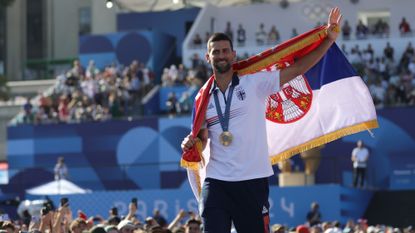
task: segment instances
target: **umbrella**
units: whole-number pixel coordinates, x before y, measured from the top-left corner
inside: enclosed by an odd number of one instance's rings
[[[60,179],[62,180],[55,180],[51,182],[26,190],[27,193],[33,195],[50,195],[69,194],[77,194],[90,193],[91,191],[92,190],[84,189],[65,179]]]

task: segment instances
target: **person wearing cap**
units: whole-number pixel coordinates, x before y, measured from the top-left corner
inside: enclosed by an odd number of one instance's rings
[[[299,225],[298,227],[297,225],[296,232],[297,233],[309,233],[309,228],[307,226],[303,225]]]
[[[136,229],[138,228],[130,221],[125,219],[123,220],[118,224],[117,228],[120,233],[130,233],[134,232],[135,228]]]
[[[70,225],[69,228],[72,233],[81,233],[87,229],[87,224],[85,220],[81,218],[76,218],[78,219],[73,220]]]

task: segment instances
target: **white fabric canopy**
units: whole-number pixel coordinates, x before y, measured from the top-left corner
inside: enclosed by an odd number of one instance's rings
[[[51,182],[26,190],[27,194],[38,195],[47,195],[66,194],[78,194],[89,193],[92,191],[90,190],[84,189],[67,180],[63,179],[61,180],[55,180]]]

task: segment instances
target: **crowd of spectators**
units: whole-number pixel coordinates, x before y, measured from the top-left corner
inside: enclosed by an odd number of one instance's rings
[[[271,229],[271,233],[285,233],[289,232],[296,233],[411,233],[415,232],[411,226],[404,228],[398,228],[388,225],[368,225],[367,219],[359,219],[355,222],[354,220],[350,220],[344,225],[337,221],[329,222],[328,221],[313,225],[305,224],[290,228],[286,226],[279,224],[274,224]]]
[[[264,23],[260,23],[257,30],[253,36],[255,37],[256,45],[260,46],[265,45],[272,45],[276,44],[280,42],[280,34],[275,25],[273,25],[267,30]],[[234,44],[240,47],[245,46],[247,35],[246,31],[242,24],[238,24],[235,34],[231,22],[227,22],[225,28],[223,32],[230,37],[232,41],[237,42]],[[210,32],[206,32],[204,41],[201,37],[199,33],[196,33],[192,41],[192,48],[203,48],[210,36]],[[295,36],[297,35],[296,30],[297,29],[293,29],[293,32],[295,32]]]
[[[390,31],[389,23],[384,19],[378,19],[375,24],[369,25],[365,24],[362,20],[359,20],[354,29],[354,31],[348,20],[345,20],[341,28],[343,40],[351,40],[353,33],[356,39],[365,39],[373,37],[379,38],[383,38],[389,37]],[[281,40],[280,34],[275,25],[272,25],[268,30],[264,23],[260,23],[257,30],[251,33],[253,39],[254,37],[257,46],[278,44]],[[242,46],[246,45],[247,33],[241,22],[236,30],[236,38],[231,22],[227,22],[223,32],[227,34],[237,46]],[[398,26],[401,36],[408,36],[412,35],[411,26],[404,16]],[[207,41],[211,33],[207,32],[204,40],[202,40],[200,34],[196,33],[193,39],[192,47],[197,48],[203,48]],[[290,38],[297,36],[298,34],[297,30],[293,27]],[[319,21],[316,26],[322,25]]]
[[[15,119],[17,123],[39,124],[42,123],[71,123],[85,121],[102,121],[135,115],[140,109],[140,102],[145,93],[152,87],[154,78],[153,72],[143,64],[137,61],[133,61],[129,66],[123,67],[113,64],[100,70],[96,67],[94,61],[90,61],[87,68],[82,67],[79,60],[75,60],[71,69],[61,75],[57,76],[55,85],[47,91],[39,94],[36,98],[28,99],[23,107],[23,112]]]
[[[200,216],[196,213],[190,211],[180,210],[170,223],[159,210],[155,209],[152,215],[142,219],[137,216],[137,202],[132,202],[128,204],[128,212],[125,216],[119,215],[117,207],[110,208],[108,216],[105,218],[99,215],[89,216],[80,209],[74,214],[68,204],[70,200],[66,198],[67,202],[55,210],[53,202],[45,202],[44,206],[39,213],[34,213],[30,214],[28,210],[24,210],[19,220],[13,221],[9,218],[7,214],[2,214],[2,219],[0,219],[0,232],[13,233],[23,232],[38,233],[45,233],[49,232],[56,233],[201,233],[203,228]],[[315,221],[311,221],[307,213],[307,221],[300,225],[296,226],[289,226],[281,224],[272,224],[270,227],[271,233],[415,233],[414,229],[410,226],[405,228],[399,228],[388,225],[368,225],[367,219],[350,220],[343,225],[337,221],[320,221],[321,214]],[[236,229],[232,229],[231,233],[237,233]]]
[[[376,107],[380,108],[386,106],[398,106],[415,105],[415,55],[413,45],[409,42],[406,49],[400,57],[397,57],[391,44],[387,43],[381,56],[375,56],[374,51],[370,44],[365,48],[361,49],[358,45],[348,50],[345,46],[341,46],[343,51],[368,86]]]
[[[377,107],[415,105],[415,62],[414,49],[411,43],[408,44],[406,49],[400,57],[394,53],[394,48],[388,41],[382,55],[377,57],[370,43],[367,48],[362,49],[357,45],[352,48],[347,48],[343,45],[343,51],[349,60],[367,84]],[[389,34],[389,25],[385,20],[379,19],[373,26],[369,27],[360,20],[356,26],[354,33],[357,39],[364,39],[371,36],[380,37],[387,37]],[[257,45],[272,44],[279,42],[280,36],[274,25],[268,33],[265,29],[265,25],[261,23],[255,35]],[[245,45],[246,33],[241,23],[239,24],[236,36],[236,41],[238,45]],[[411,34],[411,27],[404,16],[398,26],[402,36]],[[353,33],[352,28],[346,19],[342,27],[343,38],[346,40],[350,39]],[[230,21],[226,25],[225,32],[235,40],[233,36],[233,31]],[[237,59],[244,59],[255,54],[243,54]],[[293,29],[293,36],[297,35],[296,29]],[[200,63],[201,59],[195,59]],[[206,70],[206,65],[203,69]],[[209,76],[207,74],[204,78]]]
[[[201,233],[201,221],[199,216],[192,212],[180,210],[174,219],[169,223],[159,211],[155,210],[152,216],[149,216],[144,219],[139,219],[136,214],[137,212],[137,203],[131,202],[128,207],[128,213],[124,216],[118,215],[118,210],[115,206],[109,210],[109,214],[107,218],[98,215],[89,217],[79,209],[75,215],[67,204],[55,209],[53,204],[46,203],[39,213],[30,214],[26,209],[19,220],[14,221],[9,218],[7,214],[2,214],[0,221],[0,232],[13,233],[20,233],[24,232],[37,233],[134,233],[167,233],[171,232],[178,233]]]
[[[376,37],[380,38],[385,37],[389,37],[390,31],[390,27],[388,23],[384,20],[378,19],[376,23],[370,26],[363,23],[363,21],[359,20],[355,28],[355,39],[366,39],[370,37]],[[412,35],[411,27],[409,23],[407,22],[404,16],[398,26],[401,36],[407,36]],[[342,27],[342,35],[344,40],[347,40],[351,39],[352,32],[352,28],[346,19]]]

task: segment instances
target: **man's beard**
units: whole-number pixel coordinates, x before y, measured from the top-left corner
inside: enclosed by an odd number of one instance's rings
[[[223,74],[224,73],[228,72],[231,68],[231,63],[226,61],[227,60],[222,60],[220,61],[214,62],[213,65],[216,71],[218,71],[218,72]],[[227,63],[224,65],[220,65],[217,63],[224,61]]]

